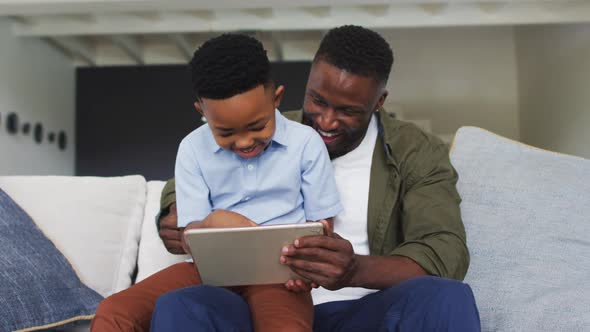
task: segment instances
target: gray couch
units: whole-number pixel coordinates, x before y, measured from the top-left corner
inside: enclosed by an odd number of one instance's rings
[[[461,207],[471,254],[471,265],[465,280],[472,286],[479,307],[483,331],[590,331],[590,220],[590,160],[542,150],[503,138],[478,128],[466,127],[458,130],[451,153],[451,159],[459,174],[458,188],[463,200]]]

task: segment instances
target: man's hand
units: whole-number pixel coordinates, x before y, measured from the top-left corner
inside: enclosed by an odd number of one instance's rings
[[[181,240],[184,228],[177,228],[177,214],[176,203],[172,203],[169,208],[169,212],[167,215],[160,218],[160,228],[159,235],[168,251],[173,254],[185,254],[182,244],[182,240]]]
[[[283,252],[280,259],[281,263],[287,265],[297,274],[311,281],[310,287],[318,285],[330,290],[336,290],[345,287],[354,286],[353,279],[357,272],[359,263],[350,242],[342,238],[337,234],[331,232],[331,228],[327,228],[327,234],[319,236],[307,236],[295,240],[293,244],[283,248]],[[288,281],[286,286],[290,289]]]

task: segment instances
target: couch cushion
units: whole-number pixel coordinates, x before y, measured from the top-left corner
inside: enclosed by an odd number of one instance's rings
[[[103,296],[107,296],[130,286],[132,275],[135,269],[146,194],[146,182],[142,176],[132,176],[105,178],[95,177],[41,176],[11,176],[0,178],[0,185],[35,221],[37,225],[71,263],[83,282]]]
[[[141,239],[139,247],[138,264],[138,273],[136,283],[158,271],[173,264],[183,261],[190,256],[182,255],[175,255],[168,253],[163,243],[159,237],[155,221],[156,215],[159,213],[161,192],[165,184],[163,181],[150,181],[147,185],[147,200],[145,208],[144,219],[142,226]]]
[[[51,241],[47,239],[31,219],[5,192],[0,189],[0,266],[0,331],[31,330],[54,327],[82,320],[91,320],[98,304],[103,299],[100,295],[82,283],[68,262]]]
[[[590,160],[541,150],[503,138],[478,128],[466,127],[458,131],[451,154],[451,159],[459,174],[458,188],[463,200],[461,208],[471,255],[471,265],[465,280],[472,286],[480,312],[483,331],[590,331],[590,288],[588,281],[590,270]]]

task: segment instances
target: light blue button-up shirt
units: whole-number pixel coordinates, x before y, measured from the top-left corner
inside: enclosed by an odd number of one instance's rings
[[[342,210],[333,172],[333,168],[326,148],[320,136],[310,127],[288,120],[276,110],[276,130],[270,145],[266,150],[255,158],[245,159],[230,151],[222,149],[215,141],[210,127],[206,124],[196,129],[183,139],[179,147],[175,167],[178,226],[183,227],[194,221],[200,221],[213,211],[218,209],[229,210],[243,215],[261,225],[299,223],[333,217]]]

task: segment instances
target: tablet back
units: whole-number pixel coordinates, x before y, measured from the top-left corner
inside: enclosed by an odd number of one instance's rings
[[[186,241],[190,248],[204,285],[229,286],[283,283],[290,279],[302,279],[279,262],[282,247],[292,243],[297,238],[310,235],[323,235],[323,225],[318,222],[307,222],[309,223],[268,226],[233,228],[217,228],[191,229],[185,233]]]

